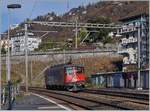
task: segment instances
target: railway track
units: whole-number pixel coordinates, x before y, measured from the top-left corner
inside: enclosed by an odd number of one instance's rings
[[[118,97],[130,98],[134,99],[143,100],[148,100],[149,102],[149,94],[147,93],[131,92],[121,91],[107,90],[99,89],[95,90],[97,89],[92,90],[94,89],[85,89],[84,92],[87,93],[99,94],[104,95],[110,95]]]
[[[109,92],[108,92],[104,94],[99,93],[89,92],[83,91],[83,94],[90,94],[94,96],[98,96],[99,98],[99,96],[103,97],[107,97],[106,96],[112,99],[116,99],[124,101],[128,101],[129,102],[141,104],[145,105],[149,105],[149,101],[147,100],[134,98],[132,97],[127,97],[123,95],[118,95],[118,97],[115,93],[115,95],[111,94],[109,96]],[[81,91],[81,93],[82,93],[82,92]]]
[[[48,97],[49,97],[64,101],[69,104],[75,105],[83,109],[88,110],[110,110],[108,109],[113,110],[146,110],[148,109],[148,105],[146,104],[141,104],[136,102],[124,100],[123,99],[119,100],[118,98],[114,98],[98,95],[97,95],[81,92],[76,93],[64,91],[48,90],[41,88],[29,88],[30,91],[36,93],[44,95]]]

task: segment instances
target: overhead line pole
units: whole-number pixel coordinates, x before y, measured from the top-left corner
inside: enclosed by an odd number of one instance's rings
[[[25,24],[25,66],[26,72],[25,70],[26,74],[26,86],[25,87],[27,93],[28,91],[28,35],[27,28],[27,24]]]
[[[75,47],[77,50],[78,44],[78,32],[77,21],[77,17],[76,20],[76,27],[75,40]]]
[[[7,38],[8,42],[7,40],[8,44],[7,57],[6,61],[7,67],[7,78],[6,76],[7,79],[6,80],[8,84],[8,110],[11,110],[12,109],[11,98],[11,79],[10,78],[11,74],[10,76],[11,71],[11,67],[10,58],[10,32],[11,24],[10,26],[11,21],[10,23],[11,16],[10,13],[10,9],[8,9],[8,14],[9,12],[8,17],[9,15],[8,21],[8,25],[9,23],[8,28],[8,37]]]
[[[138,54],[137,52],[138,56],[138,77],[137,86],[138,91],[139,90],[143,89],[141,87],[141,76],[140,72],[141,66],[141,52],[140,54],[141,49],[139,48],[141,48],[140,43],[141,45],[141,35],[140,26],[138,26],[138,50],[137,48]]]
[[[30,66],[30,84],[32,87],[32,83],[33,73],[32,67],[33,68],[32,64],[32,60],[31,59]]]
[[[10,27],[11,29],[10,20],[11,19],[10,15],[11,17],[10,13],[10,9],[8,9],[9,14],[7,15],[9,15],[8,24],[9,24],[8,27],[8,31],[7,44],[8,49],[7,52],[7,61],[6,59],[7,67],[7,80],[5,81],[10,82],[10,75],[11,69],[10,64],[11,66],[10,61]]]

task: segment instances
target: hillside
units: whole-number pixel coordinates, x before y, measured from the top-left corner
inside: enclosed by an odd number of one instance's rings
[[[38,17],[32,20],[27,19],[26,21],[45,21],[54,22],[52,21],[58,22],[62,21],[63,22],[67,21],[68,22],[74,22],[77,17],[78,22],[87,22],[98,18],[99,17],[106,17],[110,19],[110,21],[115,23],[119,21],[118,20],[127,16],[129,16],[139,14],[144,12],[148,13],[148,7],[149,9],[148,2],[148,1],[107,1],[102,1],[94,4],[90,4],[86,6],[79,6],[78,8],[74,8],[72,9],[68,12],[61,16],[57,16],[54,12],[51,12],[45,15],[38,16]],[[44,36],[42,36],[42,40],[44,43],[47,42],[66,42],[68,38],[72,38],[74,41],[75,35],[74,30],[73,28],[47,27],[49,26],[35,25],[36,24],[29,26],[29,29],[34,30],[47,30],[58,31],[57,33],[51,32],[48,34]],[[16,33],[19,29],[24,26],[22,22],[19,27],[20,28],[18,28],[14,30],[12,34]],[[37,32],[39,33],[34,33],[39,37],[45,33],[42,32]],[[59,43],[60,47],[66,43]],[[54,44],[50,47],[56,46],[59,44]],[[52,44],[47,44],[50,45]]]
[[[106,16],[111,18],[112,20],[112,22],[116,22],[121,18],[131,15],[139,14],[140,13],[144,12],[148,12],[148,1],[130,1],[126,2],[124,1],[120,2],[114,1],[102,1],[104,2],[100,2],[93,4],[89,4],[89,5],[85,7],[83,6],[79,6],[78,8],[74,8],[70,10],[70,11],[66,13],[62,16],[56,16],[56,14],[54,12],[46,14],[47,15],[39,16],[33,20],[50,21],[68,21],[73,22],[75,19],[75,17],[78,17],[78,21],[82,22],[86,22],[90,19],[94,19],[95,17],[102,16]]]

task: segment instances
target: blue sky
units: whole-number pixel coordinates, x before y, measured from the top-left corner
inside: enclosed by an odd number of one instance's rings
[[[11,24],[17,24],[23,21],[27,18],[34,18],[38,16],[39,15],[43,15],[49,12],[55,11],[54,12],[58,14],[60,14],[59,15],[64,13],[72,8],[78,7],[78,6],[82,5],[86,5],[90,3],[94,3],[99,1],[101,0],[2,0],[2,5],[1,3],[0,11],[2,11],[1,15],[2,23],[2,32],[3,32],[8,29],[8,12],[7,5],[10,4],[14,3],[18,3],[22,5],[22,8],[20,9],[16,9],[11,11]],[[69,5],[66,4],[68,3]]]

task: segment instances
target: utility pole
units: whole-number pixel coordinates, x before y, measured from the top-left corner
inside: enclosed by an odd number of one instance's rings
[[[75,47],[77,50],[78,46],[78,29],[77,24],[78,22],[76,17],[76,28],[75,32],[76,30],[75,35]]]
[[[95,61],[94,58],[95,60],[94,53],[94,45],[92,43],[93,47],[92,45],[93,52],[93,56],[92,60]],[[95,62],[94,61],[92,65],[93,65],[92,71],[93,69],[93,73],[95,73]]]
[[[10,77],[11,69],[10,56],[10,27],[11,29],[10,20],[11,18],[10,11],[8,8],[8,14],[9,12],[8,17],[9,15],[8,21],[8,25],[9,23],[8,28],[8,32],[7,45],[8,49],[7,47],[8,51],[7,49],[7,57],[6,61],[7,67],[7,80],[6,80],[8,84],[8,102],[9,100],[8,105],[8,110],[11,110],[12,108],[11,97],[12,95],[11,92],[12,94],[11,89],[11,82]]]
[[[137,85],[137,89],[140,90],[142,89],[141,84],[141,76],[140,72],[141,66],[141,54],[140,56],[141,52],[140,54],[141,49],[139,48],[141,48],[140,43],[141,45],[141,35],[140,26],[138,26],[138,50],[137,48],[138,54],[137,52],[138,56],[138,78]]]
[[[28,35],[27,28],[27,24],[25,24],[25,66],[26,72],[25,70],[26,74],[26,86],[25,89],[26,87],[26,92],[28,92]]]
[[[9,12],[8,16],[9,15],[8,25],[9,24],[8,28],[8,32],[7,43],[7,57],[6,61],[7,67],[7,80],[6,80],[9,84],[10,80],[10,74],[11,70],[10,63],[10,29],[11,27],[10,22],[11,16],[10,18],[11,14],[10,16],[10,10],[8,10]]]
[[[10,76],[11,72],[11,68],[10,57],[10,32],[11,26],[10,22],[11,24],[10,20],[11,22],[11,17],[10,13],[11,9],[21,8],[21,5],[19,4],[9,4],[11,5],[7,5],[8,11],[9,14],[7,15],[9,16],[8,21],[8,25],[9,23],[8,28],[8,42],[7,40],[8,44],[7,58],[6,62],[7,60],[7,75],[8,89],[8,98],[9,98],[8,102],[9,100],[8,105],[8,110],[11,110],[12,108],[12,102],[11,98],[12,94],[11,85],[12,85],[10,77],[11,75]]]
[[[66,56],[65,52],[66,53],[64,48],[63,52],[64,56],[63,54],[64,58],[64,65],[66,62]]]
[[[32,78],[33,73],[32,68],[32,61],[31,59],[31,63],[30,66],[31,64],[30,71],[31,71],[30,74],[31,72],[30,77],[30,84],[32,87],[32,80],[33,76]]]

